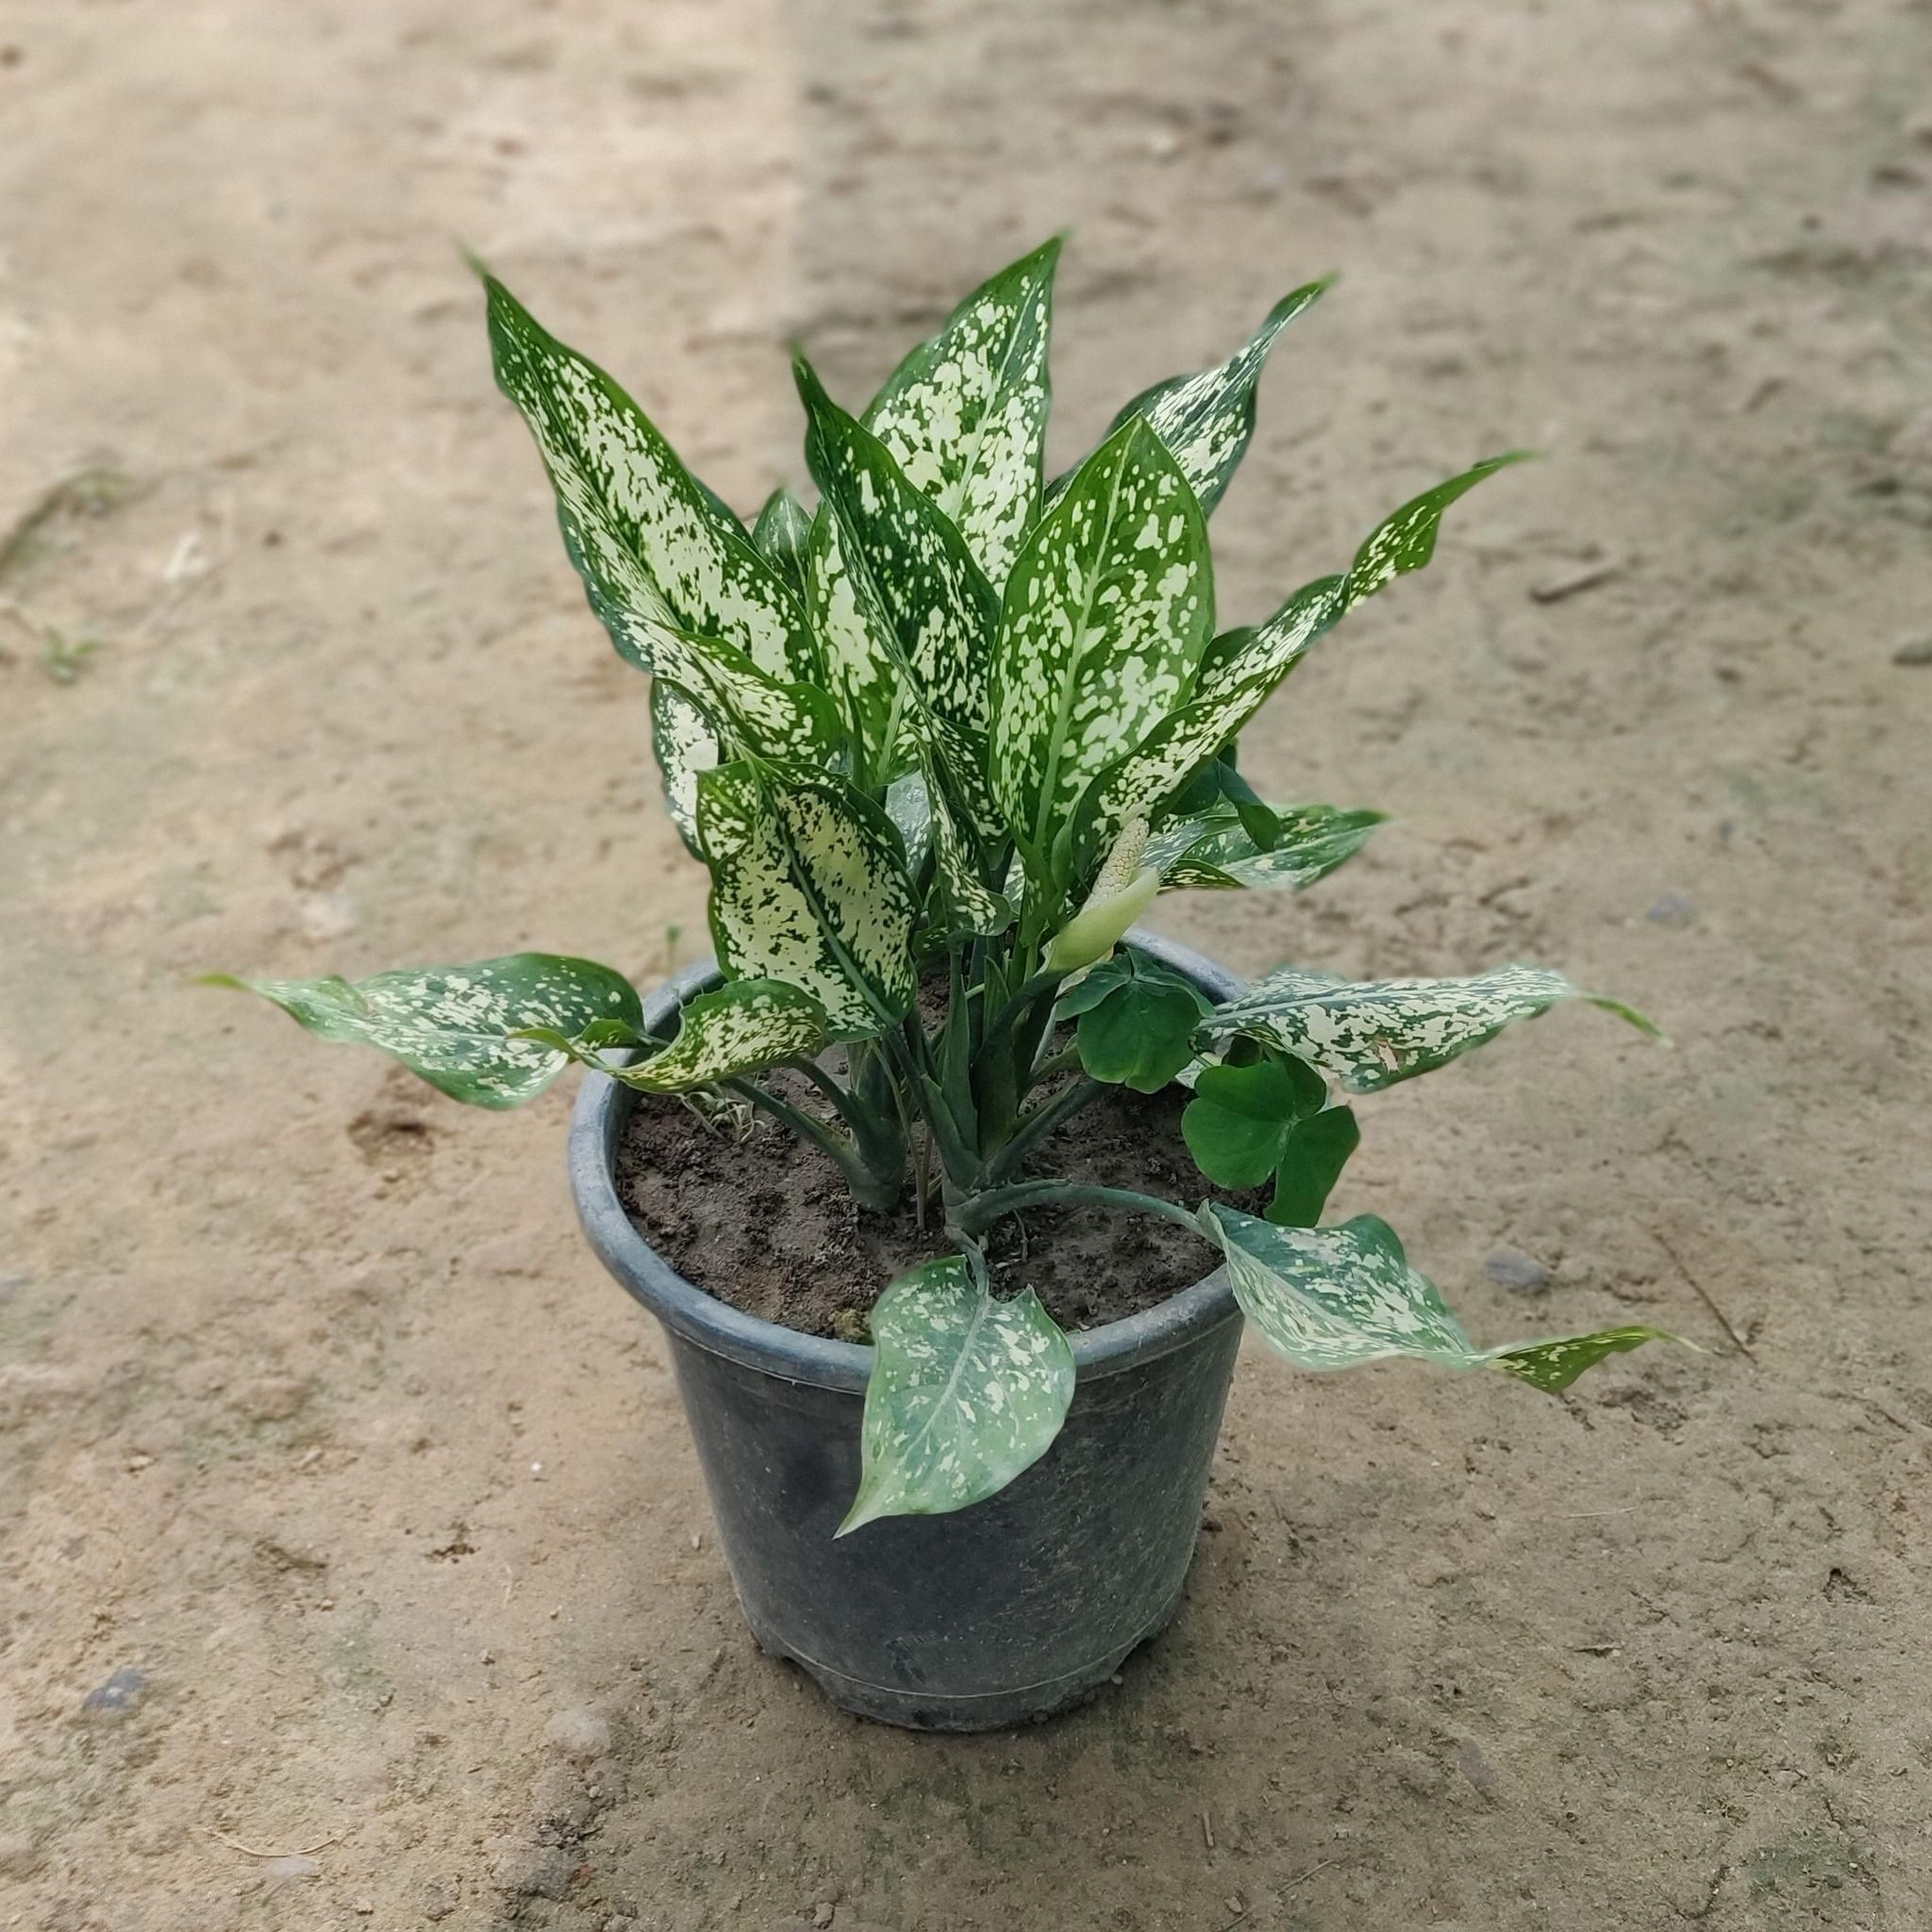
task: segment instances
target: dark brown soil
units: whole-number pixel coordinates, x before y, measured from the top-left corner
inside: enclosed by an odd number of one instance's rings
[[[948,1247],[938,1226],[918,1227],[908,1200],[891,1216],[859,1210],[831,1161],[775,1122],[761,1118],[741,1141],[675,1101],[645,1099],[631,1116],[618,1148],[618,1191],[635,1224],[688,1278],[737,1308],[809,1334],[862,1339],[862,1318],[892,1277]],[[1010,1292],[1030,1285],[1063,1328],[1092,1327],[1149,1308],[1200,1279],[1214,1263],[1209,1248],[1177,1225],[1136,1213],[1082,1208],[1012,1216],[992,1229],[987,1247],[998,1286]],[[1193,1203],[1209,1191],[1181,1141],[1178,1123],[1186,1093],[1172,1089],[1151,1097],[1115,1089],[1065,1124],[1029,1170]]]

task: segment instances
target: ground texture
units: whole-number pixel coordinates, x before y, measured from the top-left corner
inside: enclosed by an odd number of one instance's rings
[[[1932,1326],[1925,1273],[1928,941],[1932,941],[1932,11],[1920,0],[1624,0],[1620,5],[796,0],[583,4],[11,0],[0,16],[0,1924],[64,1932],[375,1927],[1297,1928],[1921,1927],[1932,1919]],[[189,975],[366,970],[542,944],[649,968],[700,950],[701,890],[658,805],[639,687],[581,607],[523,429],[492,391],[460,241],[483,252],[561,332],[615,364],[711,482],[742,506],[802,471],[783,345],[799,337],[853,399],[977,276],[1063,225],[1058,453],[1071,456],[1145,381],[1221,354],[1287,286],[1331,268],[1346,279],[1278,350],[1255,455],[1215,524],[1228,619],[1339,563],[1381,512],[1479,454],[1547,449],[1457,511],[1437,566],[1350,620],[1250,739],[1271,791],[1392,811],[1368,857],[1305,900],[1172,899],[1164,924],[1245,970],[1293,958],[1367,974],[1547,960],[1661,1017],[1673,1048],[1570,1011],[1366,1109],[1366,1145],[1335,1205],[1386,1213],[1485,1338],[1641,1319],[1705,1345],[1620,1358],[1565,1400],[1402,1368],[1303,1379],[1257,1349],[1239,1378],[1190,1600],[1176,1626],[1095,1707],[1026,1735],[937,1742],[849,1723],[751,1647],[739,1624],[657,1336],[575,1238],[559,1159],[567,1092],[508,1118],[471,1113]]]

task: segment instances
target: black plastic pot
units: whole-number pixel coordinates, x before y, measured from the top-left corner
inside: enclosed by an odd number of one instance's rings
[[[862,1399],[873,1351],[766,1323],[713,1298],[665,1263],[628,1220],[613,1184],[614,1151],[637,1095],[606,1076],[588,1076],[576,1107],[569,1147],[573,1190],[590,1242],[616,1279],[663,1324],[730,1571],[748,1624],[762,1648],[802,1665],[836,1704],[860,1715],[917,1728],[971,1732],[1040,1719],[1085,1697],[1173,1618],[1180,1600],[1242,1327],[1222,1271],[1151,1310],[1072,1337],[1078,1379],[1064,1430],[1049,1452],[997,1496],[947,1516],[884,1519],[837,1541],[833,1535],[859,1482]],[[1198,955],[1150,934],[1132,941],[1223,1000],[1241,983]],[[676,977],[646,1005],[647,1025],[663,1028],[679,1003],[717,983],[709,961]]]

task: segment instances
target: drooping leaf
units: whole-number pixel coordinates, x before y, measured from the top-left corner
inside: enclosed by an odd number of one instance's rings
[[[806,558],[805,601],[823,653],[829,688],[838,699],[861,758],[856,775],[863,783],[895,771],[902,737],[902,716],[909,698],[908,674],[900,668],[897,640],[870,575],[856,575],[847,565],[839,519],[830,509],[823,509],[814,524]]]
[[[808,416],[807,459],[829,511],[838,518],[844,567],[869,583],[873,602],[888,620],[898,655],[935,710],[974,731],[986,725],[989,652],[999,602],[953,523],[932,499],[908,480],[885,444],[833,402],[807,362],[799,357],[793,366]]]
[[[886,1290],[870,1317],[875,1357],[866,1392],[862,1428],[863,1473],[858,1491],[838,1533],[842,1536],[884,1516],[945,1514],[993,1495],[1047,1451],[1061,1427],[1074,1390],[1074,1365],[1070,1344],[1029,1289],[1009,1300],[996,1300],[962,1257],[946,1256],[902,1275]]]
[[[700,774],[724,761],[728,753],[721,730],[691,699],[669,680],[656,680],[651,689],[652,744],[659,769],[667,809],[684,842],[695,857],[704,858],[696,837],[697,785]],[[733,745],[728,754],[736,757],[738,748]]]
[[[700,774],[697,819],[700,844],[712,874],[710,920],[719,958],[733,976],[781,979],[817,998],[836,1038],[867,1038],[905,1016],[917,988],[911,943],[916,907],[899,835],[882,808],[842,778],[821,772],[737,762]]]
[[[1124,948],[1093,968],[1057,1003],[1057,1016],[1077,1019],[1076,1045],[1084,1071],[1093,1079],[1148,1093],[1158,1092],[1193,1058],[1192,1038],[1211,1006],[1191,980],[1135,949]]]
[[[819,1002],[803,989],[772,978],[740,978],[690,1001],[682,1008],[677,1034],[671,1043],[648,1058],[626,1066],[603,1068],[619,1081],[647,1091],[678,1092],[705,1087],[786,1060],[815,1055],[830,1037],[827,1017]]]
[[[814,655],[801,609],[783,579],[758,553],[740,525],[685,468],[649,420],[605,372],[547,334],[494,277],[486,277],[489,327],[497,383],[525,416],[551,477],[565,543],[594,608],[622,654],[645,669],[653,668],[659,636],[666,627],[696,637],[722,639],[743,652],[758,669],[782,681],[813,681]]]
[[[1137,395],[1117,414],[1109,433],[1136,415],[1143,417],[1174,456],[1200,502],[1204,515],[1212,513],[1252,440],[1256,418],[1256,389],[1274,341],[1285,328],[1332,285],[1332,276],[1298,288],[1274,306],[1252,338],[1225,362],[1197,373],[1166,379]]]
[[[1560,1392],[1577,1379],[1584,1372],[1610,1355],[1632,1350],[1650,1341],[1672,1341],[1682,1346],[1695,1346],[1659,1329],[1641,1325],[1628,1325],[1593,1333],[1493,1350],[1490,1355],[1499,1368],[1547,1392]]]
[[[795,595],[804,596],[806,558],[814,519],[800,499],[787,487],[779,486],[761,508],[751,532],[754,547],[778,572]]]
[[[1334,975],[1285,968],[1266,975],[1212,1013],[1204,1029],[1215,1035],[1241,1034],[1300,1058],[1338,1077],[1351,1092],[1373,1092],[1431,1070],[1494,1037],[1511,1022],[1537,1017],[1558,1003],[1578,998],[1611,1012],[1654,1038],[1658,1032],[1652,1023],[1621,1002],[1582,991],[1558,973],[1520,965],[1509,965],[1467,977],[1355,983]]]
[[[1026,539],[1007,586],[994,656],[991,773],[994,791],[1023,844],[1043,861],[1090,782],[1149,734],[1184,693],[1213,626],[1213,588],[1204,523],[1189,485],[1159,439],[1137,417],[1084,463],[1062,498]]]
[[[1418,1357],[1456,1370],[1495,1365],[1541,1389],[1558,1390],[1605,1356],[1653,1340],[1675,1340],[1659,1330],[1626,1327],[1554,1341],[1475,1349],[1432,1283],[1409,1265],[1399,1240],[1386,1223],[1367,1214],[1328,1228],[1281,1226],[1212,1202],[1202,1210],[1202,1226],[1222,1244],[1236,1299],[1268,1341],[1300,1367],[1323,1372],[1400,1356]]]
[[[355,983],[335,975],[310,980],[244,980],[223,974],[208,975],[207,982],[258,992],[323,1039],[363,1043],[383,1049],[452,1099],[504,1109],[530,1100],[546,1088],[568,1061],[565,1053],[518,1035],[525,1028],[542,1027],[574,1037],[600,1020],[641,1024],[640,998],[627,980],[607,967],[571,957],[526,953],[449,967],[385,972]]]
[[[1431,558],[1442,516],[1452,503],[1480,481],[1524,457],[1516,452],[1484,461],[1407,503],[1375,528],[1361,546],[1349,572],[1304,586],[1260,626],[1226,634],[1207,647],[1187,703],[1157,725],[1145,739],[1099,777],[1080,804],[1078,850],[1091,862],[1134,817],[1152,817],[1201,765],[1228,744],[1318,637],[1397,575],[1423,567]]]
[[[1050,396],[1048,359],[1053,275],[1060,245],[1057,237],[984,284],[961,304],[940,333],[908,354],[867,410],[864,423],[895,459],[907,479],[932,498],[958,530],[991,585],[1003,585],[1024,532],[1037,518],[1041,486],[1041,457]]]
[[[1319,804],[1271,807],[1275,824],[1272,848],[1259,848],[1237,806],[1224,803],[1196,815],[1170,820],[1151,834],[1143,862],[1161,873],[1164,890],[1257,888],[1300,890],[1330,874],[1362,848],[1386,815],[1369,810],[1344,810]]]

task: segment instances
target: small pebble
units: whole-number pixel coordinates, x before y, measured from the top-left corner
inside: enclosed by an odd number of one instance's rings
[[[372,1916],[375,1909],[374,1901],[365,1897],[357,1899],[353,1904],[351,1909],[356,1915],[365,1917]]]
[[[1507,1293],[1535,1294],[1544,1291],[1550,1285],[1551,1275],[1546,1266],[1514,1247],[1504,1247],[1492,1253],[1484,1262],[1484,1273],[1492,1285]]]
[[[423,1893],[422,1910],[425,1918],[434,1922],[446,1918],[455,1910],[457,1902],[453,1893],[441,1885],[431,1884],[425,1887]]]
[[[321,1863],[312,1857],[296,1855],[274,1858],[266,1862],[264,1869],[268,1877],[278,1882],[295,1882],[310,1880],[320,1876]]]
[[[1901,666],[1921,667],[1932,665],[1932,634],[1907,639],[1898,646],[1892,657],[1893,663]]]
[[[1685,927],[1695,922],[1697,915],[1696,905],[1688,895],[1673,891],[1660,896],[1646,908],[1645,917],[1650,923],[1671,927]]]
[[[822,1901],[815,1905],[813,1911],[813,1924],[818,1932],[826,1932],[834,1924],[836,1908],[832,1903]]]
[[[545,1733],[546,1742],[562,1756],[578,1760],[588,1760],[606,1755],[611,1747],[612,1736],[609,1723],[592,1709],[577,1708],[559,1712],[550,1721]]]
[[[100,1717],[116,1717],[129,1714],[140,1706],[148,1686],[148,1679],[140,1671],[125,1668],[116,1671],[83,1700],[82,1712]]]

